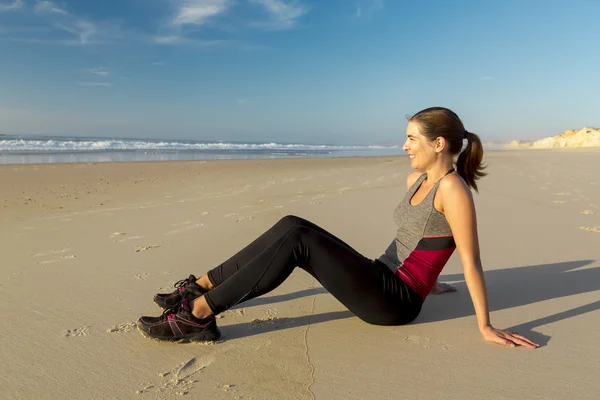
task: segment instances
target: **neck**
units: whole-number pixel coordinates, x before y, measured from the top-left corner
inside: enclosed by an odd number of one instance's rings
[[[427,181],[431,183],[435,183],[448,173],[449,170],[453,168],[452,159],[445,158],[440,160],[425,170],[427,174]]]

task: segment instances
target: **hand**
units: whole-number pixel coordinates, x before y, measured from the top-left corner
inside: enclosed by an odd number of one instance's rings
[[[455,292],[457,291],[456,287],[453,286],[449,284],[445,283],[438,282],[436,281],[435,285],[431,288],[430,294],[436,295],[451,292]]]
[[[534,349],[540,346],[527,338],[518,334],[493,328],[490,326],[485,328],[481,332],[485,340],[495,343],[503,345],[507,347],[511,347],[522,346],[533,349]]]

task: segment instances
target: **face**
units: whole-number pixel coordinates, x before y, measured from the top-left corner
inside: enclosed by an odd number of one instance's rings
[[[417,170],[425,170],[429,166],[434,163],[437,154],[435,150],[435,142],[431,142],[424,136],[420,132],[418,124],[412,121],[408,123],[406,133],[407,139],[402,149],[407,152],[411,161],[411,167]]]

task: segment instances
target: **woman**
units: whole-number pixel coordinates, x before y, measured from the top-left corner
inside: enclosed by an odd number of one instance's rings
[[[454,112],[445,108],[437,107],[423,110],[413,116],[407,126],[407,139],[403,147],[408,153],[412,167],[418,171],[410,174],[407,180],[408,192],[393,214],[398,227],[397,235],[383,255],[376,260],[367,259],[338,238],[310,222],[294,216],[287,216],[234,256],[198,279],[192,276],[178,283],[173,293],[155,295],[155,302],[167,310],[159,317],[141,317],[138,322],[139,331],[151,338],[174,341],[197,341],[215,340],[221,337],[214,316],[239,303],[269,292],[282,283],[297,266],[307,271],[352,312],[367,323],[382,325],[399,325],[409,323],[417,317],[428,293],[441,291],[436,284],[438,276],[454,250],[458,247],[466,281],[475,309],[480,332],[486,340],[508,346],[539,347],[535,343],[520,335],[496,329],[490,323],[485,282],[480,258],[475,210],[470,188],[477,190],[476,180],[485,175],[482,166],[483,148],[478,136],[465,130],[462,122]],[[452,166],[457,155],[456,170]],[[468,143],[461,153],[465,139]]]

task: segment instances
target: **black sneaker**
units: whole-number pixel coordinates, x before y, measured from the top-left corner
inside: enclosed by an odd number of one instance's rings
[[[183,298],[190,294],[192,299],[203,295],[206,291],[196,283],[197,278],[193,275],[191,275],[186,279],[181,280],[174,284],[176,290],[171,293],[159,293],[154,296],[154,301],[160,308],[167,309],[177,306]]]
[[[217,326],[214,314],[204,319],[199,319],[193,316],[187,299],[183,299],[178,306],[165,310],[160,317],[149,317],[145,316],[140,318],[137,323],[137,327],[144,336],[153,339],[169,341],[191,342],[214,341],[220,339],[221,333]]]

